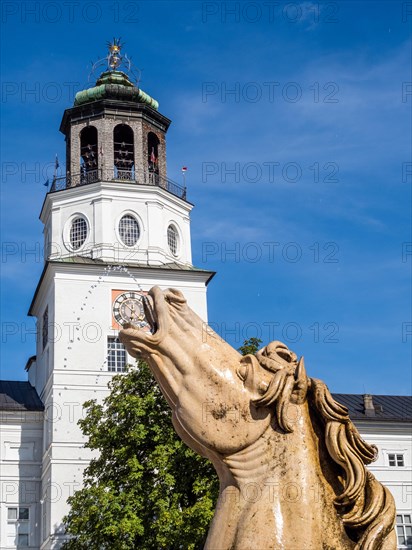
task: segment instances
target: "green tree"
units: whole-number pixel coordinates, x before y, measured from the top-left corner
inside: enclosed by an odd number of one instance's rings
[[[161,550],[195,550],[202,549],[213,514],[218,494],[218,479],[212,464],[188,448],[175,433],[171,420],[171,413],[147,365],[140,361],[136,368],[128,368],[126,373],[114,376],[109,385],[110,393],[100,405],[94,399],[85,403],[85,417],[78,422],[88,440],[85,446],[98,453],[84,472],[83,487],[68,499],[71,508],[64,520],[67,532],[73,537],[63,545],[64,550]],[[244,354],[256,352],[261,341],[255,337],[245,341],[238,351]]]
[[[67,531],[74,537],[64,544],[64,550],[123,550],[142,549],[193,550],[202,547],[208,527],[213,515],[218,492],[218,478],[211,463],[190,450],[176,435],[172,425],[170,411],[146,364],[140,361],[137,368],[128,369],[128,373],[115,376],[110,383],[110,393],[100,405],[94,400],[85,403],[85,418],[79,421],[84,435],[88,437],[87,447],[100,453],[84,471],[84,487],[69,498],[70,512],[64,519]]]
[[[239,347],[239,351],[240,351],[242,355],[253,354],[255,354],[259,349],[260,345],[263,341],[259,338],[253,337],[244,341],[243,345]]]

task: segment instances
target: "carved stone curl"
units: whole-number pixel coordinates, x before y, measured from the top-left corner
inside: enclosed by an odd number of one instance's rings
[[[174,289],[162,290],[154,286],[149,294],[152,335],[129,324],[119,334],[130,355],[143,357],[148,363],[172,411],[173,424],[178,434],[189,447],[212,461],[220,479],[220,494],[205,546],[205,550],[304,550],[396,550],[394,499],[391,494],[364,466],[376,459],[377,449],[363,441],[349,417],[346,407],[336,402],[323,382],[306,376],[303,357],[298,361],[296,355],[280,342],[272,342],[256,354],[243,357],[212,330],[189,308],[182,293]]]

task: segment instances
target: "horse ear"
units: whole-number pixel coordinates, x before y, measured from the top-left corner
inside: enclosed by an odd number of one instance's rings
[[[306,368],[305,370],[304,359],[302,355],[297,366],[294,374],[295,382],[294,389],[292,393],[293,399],[296,404],[300,404],[304,402],[306,398],[308,387],[308,378],[306,374]]]
[[[169,288],[164,291],[165,300],[171,302],[185,303],[187,301],[186,300],[183,294],[180,290],[173,288]]]

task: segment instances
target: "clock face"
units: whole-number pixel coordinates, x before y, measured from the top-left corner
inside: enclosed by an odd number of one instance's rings
[[[126,292],[118,295],[113,304],[113,317],[119,325],[123,325],[126,323],[131,323],[141,328],[150,328],[146,320],[144,312],[141,294],[134,292]]]

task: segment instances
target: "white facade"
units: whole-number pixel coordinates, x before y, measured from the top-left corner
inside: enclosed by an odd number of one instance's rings
[[[102,261],[146,265],[162,265],[173,262],[186,266],[191,266],[190,220],[189,215],[193,205],[178,198],[161,187],[120,182],[96,182],[88,185],[73,187],[62,192],[47,194],[40,218],[44,224],[46,260],[59,260],[81,255]],[[119,224],[123,216],[132,216],[138,224],[140,235],[135,245],[126,246],[119,235]],[[70,232],[73,220],[77,217],[83,218],[87,225],[87,236],[83,244],[75,250],[70,242]],[[168,245],[167,231],[170,226],[175,227],[177,234],[177,251],[173,254]]]
[[[81,487],[83,471],[91,457],[90,450],[83,448],[84,438],[77,423],[81,416],[83,403],[91,399],[102,400],[108,393],[107,384],[115,373],[108,370],[108,337],[116,337],[118,330],[113,328],[113,291],[136,291],[136,281],[142,291],[146,291],[155,285],[165,288],[172,287],[182,289],[191,307],[206,321],[207,317],[206,294],[206,281],[209,275],[203,272],[153,268],[128,268],[127,272],[99,264],[53,262],[48,265],[32,308],[32,314],[38,318],[40,327],[47,306],[48,312],[48,337],[45,347],[40,334],[36,359],[29,370],[29,381],[36,389],[45,407],[41,495],[49,496],[43,500],[42,548],[56,548],[62,531],[61,520],[68,511],[66,500],[77,489]]]
[[[76,489],[81,488],[83,472],[91,457],[90,451],[84,448],[84,439],[78,425],[84,402],[91,399],[102,400],[108,393],[107,385],[114,373],[108,369],[108,353],[112,345],[108,339],[117,337],[118,327],[113,318],[113,304],[116,295],[130,291],[146,292],[153,286],[180,288],[184,293],[190,306],[207,321],[206,284],[212,274],[191,268],[189,212],[193,206],[158,187],[141,186],[128,183],[98,182],[49,194],[43,207],[41,217],[49,236],[48,261],[29,313],[37,317],[39,326],[36,359],[29,370],[29,381],[35,388],[45,407],[41,492],[43,496],[41,506],[41,549],[58,548],[64,539],[62,519],[68,511],[67,499]],[[124,215],[131,215],[138,220],[140,236],[135,246],[126,248],[118,233],[119,222]],[[70,226],[76,216],[87,220],[87,236],[82,246],[75,251],[70,250]],[[178,247],[175,255],[169,248],[166,231],[172,223],[178,232]]]
[[[378,459],[367,468],[389,489],[394,497],[397,511],[397,522],[398,538],[404,536],[408,539],[408,544],[399,544],[398,548],[412,548],[412,526],[411,522],[412,506],[412,422],[382,422],[377,419],[373,421],[358,421],[356,425],[362,436],[368,443],[376,445],[379,451]]]
[[[29,548],[40,549],[40,539],[41,509],[40,505],[43,440],[43,413],[34,411],[2,411],[0,413],[0,485],[1,489],[0,508],[0,548],[5,550],[17,548],[15,541],[19,534],[21,543],[26,541],[30,544]],[[17,533],[19,511],[25,511],[19,515],[24,515],[29,518],[20,520],[21,532]]]

